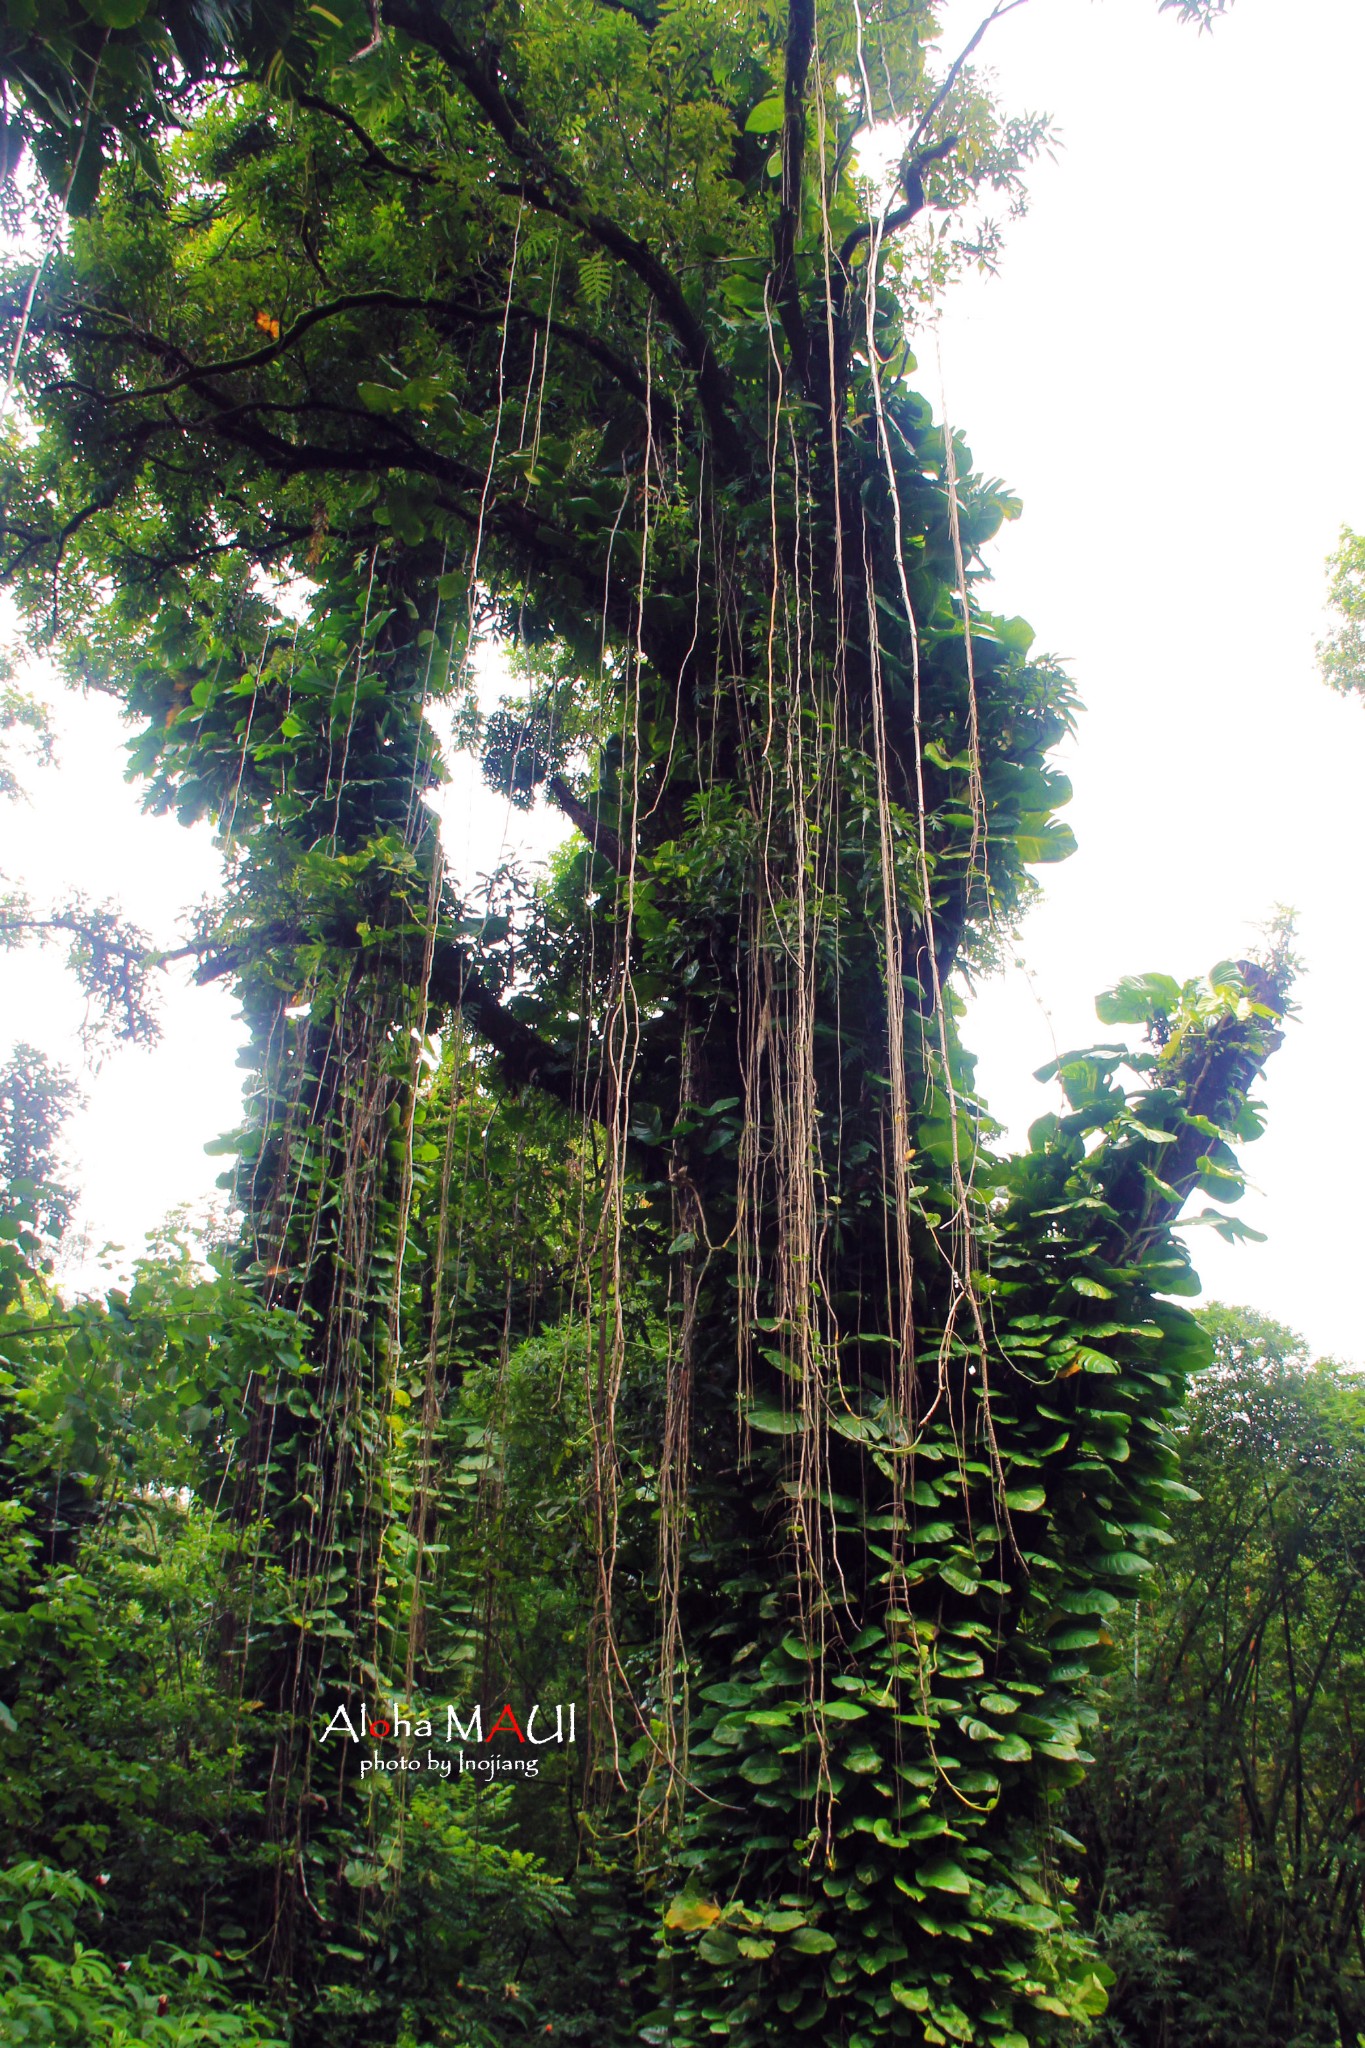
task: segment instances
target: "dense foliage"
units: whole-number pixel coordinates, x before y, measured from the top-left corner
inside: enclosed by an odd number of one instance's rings
[[[91,1615],[59,1636],[73,1701],[117,1658],[107,1610],[153,1575],[158,1623],[133,1653],[150,1696],[181,1686],[148,1779],[151,1811],[184,1810],[193,1849],[113,1826],[76,1770],[21,1817],[36,1857],[119,1839],[129,1943],[148,1952],[188,1908],[304,2042],[504,2039],[530,2023],[651,2040],[1030,2043],[1065,2037],[1104,2010],[1106,1971],[1058,1874],[1050,1811],[1083,1774],[1092,1672],[1179,1488],[1170,1423],[1208,1344],[1175,1298],[1196,1285],[1171,1225],[1191,1191],[1235,1199],[1256,1074],[1277,1042],[1290,966],[1282,948],[1181,986],[1157,974],[1125,981],[1100,1011],[1127,1039],[1057,1061],[1061,1107],[1008,1159],[975,1093],[952,975],[990,961],[1046,865],[1071,851],[1053,749],[1075,709],[1064,672],[986,605],[982,549],[1018,506],[915,390],[910,320],[961,263],[991,261],[1047,123],[1001,113],[969,58],[942,65],[929,6],[677,1],[656,11],[581,0],[211,8],[109,0],[48,22],[9,6],[6,124],[80,219],[5,289],[20,421],[7,440],[2,562],[37,637],[140,721],[132,757],[154,803],[216,827],[226,882],[187,946],[204,976],[233,976],[252,1033],[247,1121],[230,1142],[242,1229],[211,1283],[159,1264],[109,1310],[58,1311],[36,1276],[15,1281],[16,1630],[45,1628],[54,1598]],[[370,1776],[367,1744],[321,1741],[339,1703],[509,1697],[580,1701],[584,1737],[511,1792]],[[577,833],[541,886],[504,867],[476,887],[447,874],[429,804],[445,725],[512,804],[550,799]],[[887,194],[860,178],[856,138],[894,119],[904,148]],[[54,1688],[26,1649],[10,1717],[27,1743]],[[496,710],[480,699],[479,645],[500,642],[519,688]],[[135,951],[106,936],[116,999],[138,1027]]]
[[[1087,1853],[1077,1870],[1117,1980],[1105,2036],[1116,2046],[1180,2041],[1235,2048],[1270,2042],[1351,2046],[1365,2028],[1360,1690],[1365,1642],[1365,1583],[1362,1579],[1365,1389],[1357,1372],[1309,1362],[1298,1338],[1262,1316],[1214,1308],[1202,1318],[1214,1344],[1215,1365],[1198,1379],[1181,1433],[1182,1473],[1189,1495],[1173,1514],[1171,1540],[1141,1598],[1114,1617],[1114,1666],[1097,1701],[1096,1766],[1068,1816]]]
[[[1214,2048],[1352,2048],[1362,2020],[1359,1752],[1361,1387],[1356,1376],[1308,1362],[1290,1333],[1243,1311],[1203,1315],[1216,1362],[1197,1377],[1178,1434],[1185,1483],[1169,1490],[1171,1526],[1136,1601],[1113,1605],[1086,1651],[1102,1673],[1087,1741],[1095,1766],[1067,1798],[1057,1839],[1066,1890],[1115,1980],[1099,2038],[1121,2048],[1198,2040]],[[268,2041],[289,2031],[288,2012],[254,2013],[256,1974],[241,1913],[250,1911],[253,1793],[242,1772],[252,1720],[224,1706],[215,1658],[228,1518],[186,1490],[148,1492],[147,1473],[190,1479],[202,1458],[202,1347],[175,1330],[228,1331],[242,1316],[217,1282],[193,1281],[168,1247],[110,1309],[28,1315],[50,1334],[4,1345],[30,1364],[6,1394],[6,1489],[11,1498],[4,1600],[6,1834],[19,1860],[0,1879],[9,1955],[0,2000],[6,2040],[58,2040]],[[407,1887],[332,1956],[326,2004],[336,2039],[512,2040],[550,2025],[561,2040],[631,2039],[629,1982],[652,1965],[632,1944],[618,1877],[576,1865],[572,1783],[546,1801],[539,1787],[485,1794],[473,1810],[458,1786],[416,1797],[408,1814]],[[547,1698],[572,1682],[584,1612],[583,1411],[564,1372],[566,1336],[553,1330],[511,1349],[505,1371],[476,1371],[450,1417],[450,1476],[430,1614],[458,1656],[482,1653],[487,1613],[469,1630],[471,1600],[494,1598],[496,1638],[514,1690]],[[394,1854],[383,1801],[377,1833],[353,1846],[348,1882],[362,1888]],[[50,1473],[60,1463],[74,1484],[54,1520]]]

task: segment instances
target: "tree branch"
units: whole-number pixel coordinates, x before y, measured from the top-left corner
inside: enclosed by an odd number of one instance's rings
[[[464,1014],[477,1034],[499,1055],[508,1078],[516,1085],[534,1085],[571,1108],[581,1107],[573,1056],[544,1039],[498,1000],[459,941],[438,937],[433,947],[429,994],[435,1004]],[[202,985],[243,971],[252,959],[273,948],[299,946],[318,936],[295,925],[272,923],[260,927],[248,938],[222,947],[207,939],[156,957],[159,962],[194,955],[200,960],[194,976]],[[382,933],[363,938],[354,924],[338,922],[321,934],[326,944],[351,952],[373,951]]]
[[[494,325],[507,317],[548,329],[611,373],[643,405],[648,393],[643,371],[611,345],[577,327],[519,303],[484,307],[476,302],[438,295],[411,295],[385,291],[344,295],[302,313],[279,338],[239,356],[208,364],[195,364],[173,345],[146,331],[131,338],[157,358],[177,357],[182,366],[174,377],[126,392],[88,392],[106,405],[124,404],[141,399],[167,396],[207,379],[226,376],[269,365],[282,357],[315,325],[351,312],[373,310],[419,312],[465,320],[477,325]],[[68,384],[57,384],[50,389],[74,388]]]
[[[433,999],[461,1012],[479,1036],[499,1055],[506,1077],[517,1086],[534,1085],[572,1109],[582,1107],[573,1058],[547,1041],[503,1005],[477,973],[464,948],[454,941],[438,941],[433,953],[429,992]]]
[[[1027,0],[998,0],[991,13],[983,19],[950,66],[940,86],[906,142],[898,173],[908,203],[888,214],[882,223],[882,234],[894,233],[911,221],[926,205],[921,176],[926,167],[950,154],[962,137],[956,132],[942,142],[925,149],[917,148],[946,102],[968,60],[997,20],[1025,4]],[[872,221],[861,224],[846,237],[840,251],[840,265],[846,266],[856,248],[874,232]]]
[[[545,786],[554,803],[571,821],[596,852],[621,874],[627,873],[631,866],[629,854],[623,845],[620,835],[579,799],[563,776],[556,772],[549,777]]]
[[[903,159],[897,175],[907,196],[905,204],[890,211],[881,223],[882,237],[896,232],[916,217],[927,204],[921,174],[933,163],[949,156],[962,137],[955,132],[942,142],[918,153],[914,158]],[[838,261],[841,269],[846,270],[857,247],[872,235],[875,223],[870,220],[861,223],[849,232],[840,248]]]
[[[433,172],[404,165],[387,154],[375,141],[359,121],[348,110],[321,96],[307,91],[298,91],[295,96],[298,104],[328,117],[346,128],[360,143],[369,161],[386,171],[422,186],[435,186],[441,182]]]
[[[716,452],[729,467],[739,464],[745,455],[745,443],[732,413],[729,382],[715,354],[706,328],[691,309],[678,281],[647,244],[595,209],[575,182],[537,142],[490,67],[463,46],[447,22],[424,0],[387,0],[389,22],[436,53],[459,80],[516,162],[530,174],[519,189],[529,203],[582,230],[638,277],[650,293],[681,346],[697,380],[698,400]]]
[[[920,119],[907,142],[905,157],[910,157],[945,103],[964,66],[996,21],[1023,4],[1027,0],[998,0],[990,14],[983,19],[951,65],[938,91]]]

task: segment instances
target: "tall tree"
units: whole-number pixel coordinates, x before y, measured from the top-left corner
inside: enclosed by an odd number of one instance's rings
[[[1170,1481],[1165,1418],[1203,1341],[1169,1296],[1194,1283],[1169,1227],[1192,1188],[1235,1194],[1248,1090],[1278,1035],[1288,963],[1227,963],[1186,989],[1151,975],[1116,992],[1106,1014],[1147,1037],[1058,1063],[1068,1110],[1037,1125],[1025,1158],[997,1159],[958,1036],[954,968],[989,958],[1046,863],[1070,852],[1064,778],[1046,760],[1075,708],[1064,674],[984,604],[981,549],[1018,506],[914,390],[907,316],[961,264],[993,257],[986,194],[1014,203],[1047,124],[1002,115],[965,52],[943,65],[927,4],[753,5],[341,0],[338,9],[243,6],[188,58],[184,9],[12,37],[13,129],[49,154],[86,217],[8,285],[11,345],[30,431],[8,449],[7,574],[69,663],[147,721],[134,753],[157,802],[217,820],[230,875],[221,917],[198,936],[203,973],[236,975],[253,1029],[257,1085],[238,1178],[251,1271],[302,1331],[302,1373],[261,1377],[237,1476],[243,1564],[273,1544],[293,1590],[272,1626],[242,1626],[224,1659],[274,1718],[275,1964],[295,1972],[315,1938],[319,1791],[308,1727],[329,1687],[399,1675],[384,1583],[388,1423],[397,1394],[438,1403],[449,1171],[439,1185],[427,1290],[411,1261],[422,1041],[462,1019],[505,1086],[558,1102],[581,1191],[571,1310],[582,1326],[598,1600],[592,1659],[594,1784],[673,1888],[649,2039],[979,2040],[1004,2048],[1064,2031],[1105,1996],[1050,1873],[1043,1814],[1082,1767],[1083,1682]],[[435,702],[481,743],[487,775],[515,803],[546,793],[580,833],[549,887],[480,904],[446,877],[429,809]],[[649,1291],[666,1330],[649,1662],[622,1635],[623,1558],[640,1553],[620,1470],[632,1289]],[[516,649],[523,694],[480,721],[474,652],[491,632]],[[894,120],[903,146],[888,195],[859,178],[857,137]]]

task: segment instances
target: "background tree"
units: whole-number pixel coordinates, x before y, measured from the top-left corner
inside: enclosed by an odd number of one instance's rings
[[[0,1070],[0,1215],[33,1223],[42,1237],[59,1240],[69,1222],[76,1197],[63,1179],[58,1154],[62,1125],[79,1099],[73,1079],[38,1049],[21,1043],[16,1045]]]
[[[1070,1823],[1087,1846],[1082,1885],[1101,1923],[1106,1955],[1119,1973],[1106,2035],[1116,2043],[1315,2044],[1352,2048],[1365,2020],[1365,1970],[1361,1918],[1361,1758],[1358,1708],[1365,1624],[1362,1578],[1362,1392],[1358,1375],[1328,1362],[1313,1364],[1294,1333],[1250,1311],[1212,1308],[1200,1316],[1214,1343],[1214,1364],[1195,1381],[1180,1446],[1185,1499],[1173,1514],[1169,1545],[1141,1600],[1115,1617],[1116,1662],[1104,1689],[1095,1771],[1072,1803]]]
[[[1365,538],[1343,525],[1338,548],[1329,561],[1329,606],[1337,620],[1328,636],[1317,645],[1322,675],[1332,688],[1344,692],[1365,690]]]
[[[1074,701],[1057,665],[984,605],[981,548],[1018,507],[914,391],[906,317],[963,262],[989,260],[999,240],[977,200],[1017,203],[1046,124],[1003,116],[971,66],[937,62],[928,7],[245,8],[192,81],[171,11],[67,40],[19,35],[20,128],[81,182],[89,213],[42,269],[22,266],[9,291],[12,345],[30,433],[10,449],[8,576],[77,674],[115,691],[146,724],[134,754],[156,801],[215,821],[228,860],[225,900],[196,938],[204,974],[233,973],[253,1032],[255,1084],[236,1183],[245,1221],[240,1277],[294,1335],[243,1387],[221,1664],[242,1697],[261,1701],[264,1861],[256,1954],[299,2002],[301,2039],[325,2039],[329,1935],[368,1914],[335,1832],[357,1810],[344,1765],[327,1793],[310,1730],[348,1682],[425,1688],[441,1676],[389,1595],[416,1584],[442,1425],[466,1360],[445,1288],[457,1156],[426,1136],[430,1034],[470,1031],[491,1086],[536,1092],[558,1118],[572,1254],[557,1277],[580,1366],[593,1612],[588,1790],[607,1838],[637,1845],[636,1937],[622,1937],[644,2039],[980,2040],[996,2048],[1061,2033],[1102,2007],[1105,1991],[1052,1874],[1044,1814],[1083,1767],[1084,1683],[1171,1483],[1168,1416],[1205,1352],[1172,1295],[1195,1285],[1169,1227],[1193,1187],[1235,1195],[1234,1143],[1255,1134],[1246,1094],[1277,1038],[1290,964],[1282,950],[1183,987],[1153,975],[1121,987],[1105,1019],[1146,1035],[1057,1063],[1066,1112],[1035,1126],[1031,1151],[1002,1161],[991,1150],[948,979],[989,956],[1031,888],[1030,869],[1070,851],[1050,750]],[[445,874],[424,793],[441,772],[427,715],[435,701],[514,801],[543,788],[581,835],[535,893],[509,874],[465,897]],[[473,656],[490,632],[518,648],[523,693],[485,725]],[[854,144],[869,121],[903,122],[903,153],[888,197],[866,188]],[[64,64],[75,86],[55,113],[23,67]],[[663,1944],[654,1981],[633,1967],[645,1930]],[[394,1413],[425,1419],[396,1465]],[[408,1527],[403,1572],[387,1571],[396,1519]]]

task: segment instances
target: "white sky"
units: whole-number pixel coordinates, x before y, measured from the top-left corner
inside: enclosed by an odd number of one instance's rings
[[[1232,1247],[1201,1229],[1191,1239],[1207,1291],[1280,1317],[1338,1356],[1365,1357],[1356,1246],[1362,1225],[1355,1075],[1365,1003],[1359,822],[1365,805],[1365,703],[1337,698],[1316,679],[1313,646],[1323,629],[1324,561],[1343,521],[1365,528],[1365,402],[1359,148],[1365,9],[1348,0],[1239,0],[1213,33],[1200,37],[1144,0],[1033,0],[993,29],[991,50],[1006,100],[1057,114],[1066,150],[1033,177],[1030,218],[1013,232],[1001,277],[969,284],[944,309],[941,346],[948,403],[982,466],[1020,490],[1026,513],[995,548],[999,604],[1037,627],[1040,646],[1068,658],[1088,711],[1068,760],[1079,855],[1044,875],[1048,899],[1030,917],[1020,948],[1051,1022],[1018,972],[985,991],[968,1026],[987,1099],[1020,1134],[1053,1097],[1027,1077],[1061,1048],[1109,1036],[1094,1023],[1092,996],[1126,972],[1158,968],[1186,977],[1240,951],[1277,900],[1300,913],[1301,1015],[1267,1074],[1268,1133],[1245,1157],[1259,1189],[1238,1210],[1269,1242]],[[954,23],[975,23],[979,10],[953,5]]]
[[[1355,1184],[1356,1117],[1343,1114],[1365,1005],[1357,818],[1365,785],[1365,705],[1334,698],[1316,679],[1312,644],[1323,629],[1324,560],[1343,521],[1365,527],[1365,385],[1362,381],[1358,98],[1365,71],[1365,10],[1351,0],[1240,1],[1214,34],[1198,37],[1144,0],[1032,0],[993,29],[989,49],[1007,105],[1053,112],[1066,147],[1033,175],[1030,219],[1011,230],[1002,276],[960,287],[941,317],[941,353],[948,406],[983,467],[1021,491],[1026,515],[995,548],[998,605],[1032,620],[1042,647],[1069,659],[1088,710],[1067,761],[1080,854],[1054,870],[1021,939],[1032,982],[1016,970],[981,994],[968,1027],[990,1106],[1020,1135],[1055,1096],[1028,1078],[1055,1050],[1101,1038],[1092,997],[1124,973],[1157,967],[1184,977],[1238,952],[1277,901],[1297,907],[1306,964],[1300,1015],[1266,1082],[1270,1132],[1247,1156],[1260,1190],[1239,1211],[1269,1242],[1228,1248],[1205,1229],[1193,1239],[1208,1291],[1277,1315],[1338,1356],[1365,1357],[1354,1255],[1362,1208]],[[70,1131],[89,1243],[134,1246],[171,1204],[207,1200],[221,1165],[200,1148],[238,1117],[237,1029],[227,993],[167,976],[164,1043],[151,1054],[119,1049],[84,1083],[90,1102]],[[52,894],[67,880],[116,899],[163,944],[175,943],[177,913],[214,886],[215,860],[206,836],[139,815],[137,793],[121,782],[119,721],[107,702],[73,699],[62,707],[61,769],[30,776],[31,807],[0,806],[0,869]],[[80,1005],[54,957],[6,958],[0,993],[0,1044],[22,1035],[78,1066]],[[465,879],[493,864],[509,824],[506,809],[463,770],[442,804],[452,866]],[[982,9],[950,0],[948,46],[965,39]],[[921,352],[924,389],[939,402],[933,346]],[[559,821],[537,816],[532,827],[542,850]]]

